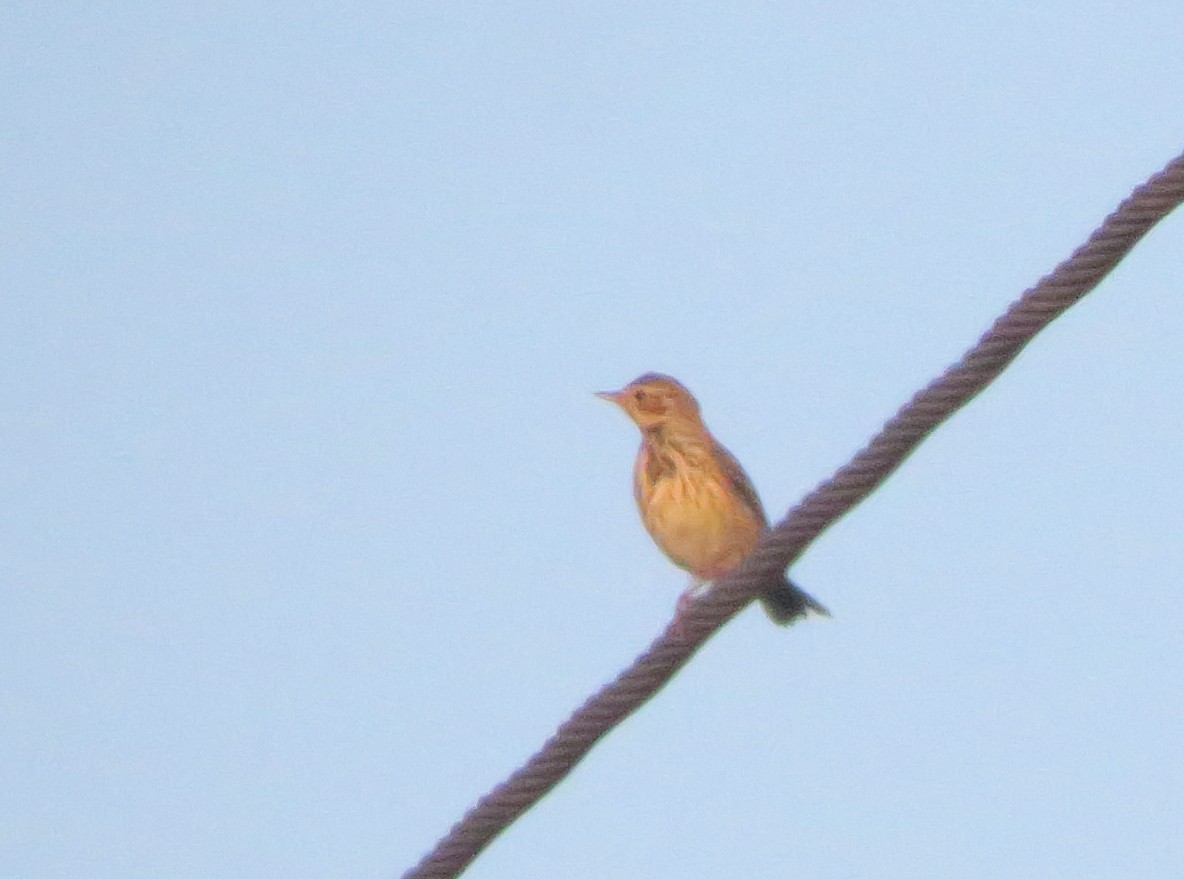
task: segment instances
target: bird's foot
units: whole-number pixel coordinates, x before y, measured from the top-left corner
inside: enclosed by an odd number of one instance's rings
[[[677,637],[681,639],[685,637],[687,633],[684,617],[695,602],[710,590],[711,582],[692,578],[690,584],[680,595],[676,604],[675,613],[669,627],[670,631]]]

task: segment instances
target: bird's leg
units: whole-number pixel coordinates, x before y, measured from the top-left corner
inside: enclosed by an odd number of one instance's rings
[[[671,624],[673,631],[680,636],[684,633],[682,621],[684,615],[689,609],[693,603],[707,593],[711,586],[711,581],[698,579],[692,575],[688,584],[677,601],[675,614]]]
[[[689,580],[687,588],[684,592],[684,596],[689,596],[689,600],[693,601],[698,599],[709,592],[713,581],[701,579],[692,575]]]

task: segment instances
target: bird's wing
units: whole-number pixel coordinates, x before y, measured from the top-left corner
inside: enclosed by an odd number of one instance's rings
[[[748,508],[757,514],[758,518],[767,526],[768,521],[760,499],[750,479],[736,458],[724,447],[718,443],[714,443],[713,451],[715,460],[719,463],[724,476],[731,484],[734,490]]]

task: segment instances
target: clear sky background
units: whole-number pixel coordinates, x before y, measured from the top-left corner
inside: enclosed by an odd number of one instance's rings
[[[636,517],[628,480],[637,434],[621,413],[591,395],[655,368],[678,376],[699,395],[709,424],[745,464],[775,518],[849,457],[914,391],[967,348],[1009,301],[1069,253],[1124,195],[1184,148],[1184,7],[1179,3],[787,4],[297,3],[5,3],[0,29],[0,877],[391,877],[412,865],[475,799],[527,757],[585,696],[617,673],[666,623],[686,579],[651,546]],[[781,631],[751,607],[470,868],[471,877],[1177,877],[1184,858],[1183,362],[1184,217],[1175,215],[864,504],[816,542],[793,572],[835,615]]]

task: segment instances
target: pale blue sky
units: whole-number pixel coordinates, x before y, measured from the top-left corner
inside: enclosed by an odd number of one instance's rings
[[[963,351],[1013,297],[1065,256],[1125,194],[1184,147],[1184,8],[1179,3],[575,5],[516,3],[8,4],[0,14],[0,498],[0,877],[377,877],[397,875],[663,627],[686,580],[647,541],[628,488],[635,429],[593,394],[654,368],[676,374],[698,394],[709,424],[746,465],[775,518],[850,455],[917,388]],[[1173,216],[866,503],[824,536],[793,572],[835,615],[781,631],[751,608],[473,865],[470,877],[1175,877],[1184,858],[1184,622],[1181,465],[1184,218]]]

